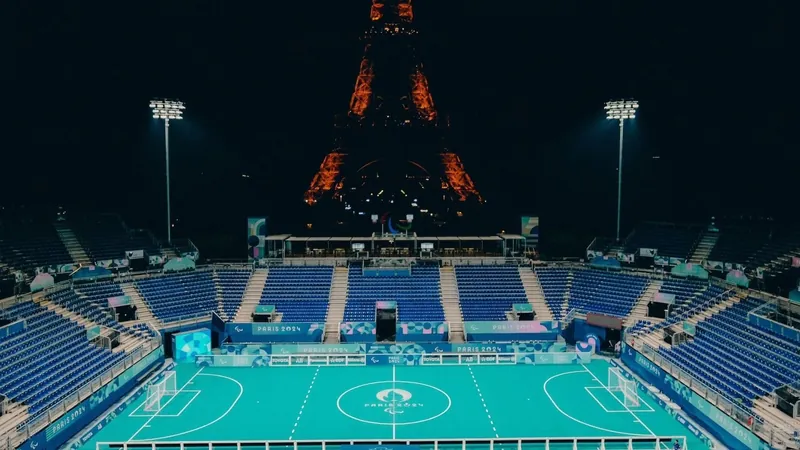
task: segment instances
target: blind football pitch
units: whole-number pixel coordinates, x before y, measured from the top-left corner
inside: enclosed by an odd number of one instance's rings
[[[163,399],[157,412],[143,411],[144,396],[111,420],[83,448],[94,449],[97,442],[384,439],[454,439],[477,438],[679,436],[692,434],[641,391],[638,407],[626,406],[621,392],[611,392],[606,387],[609,364],[602,360],[594,360],[590,365],[433,366],[289,367],[253,368],[197,368],[191,364],[176,367],[178,392]],[[691,436],[686,447],[699,449],[702,445]]]

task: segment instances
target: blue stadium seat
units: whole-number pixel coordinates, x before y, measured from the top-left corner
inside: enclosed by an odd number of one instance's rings
[[[345,322],[375,321],[375,307],[377,301],[396,301],[398,310],[398,321],[406,322],[421,321],[441,321],[445,319],[440,297],[441,296],[439,268],[434,266],[412,266],[411,276],[364,276],[362,266],[354,265],[349,268],[348,279],[348,296],[344,316]]]
[[[234,318],[241,304],[244,293],[251,275],[252,271],[247,269],[227,269],[219,269],[215,270],[215,281],[221,295],[221,307],[223,315],[222,317],[227,318],[230,322]]]
[[[54,227],[48,223],[28,222],[24,223],[4,222],[0,228],[0,261],[18,270],[27,271],[39,267],[64,264],[72,264],[73,260],[61,240]]]
[[[623,273],[617,273],[594,270],[579,270],[572,270],[572,278],[569,293],[568,308],[620,317],[627,317],[648,285],[649,279],[645,277]]]
[[[219,310],[216,295],[216,287],[210,271],[202,271],[151,278],[137,281],[136,285],[140,294],[154,315],[163,322],[171,322],[209,315],[213,311]]]
[[[92,344],[87,340],[86,329],[58,314],[30,302],[25,302],[6,309],[6,316],[27,320],[27,330],[0,342],[0,391],[16,402],[27,404],[30,414],[34,415],[70,395],[93,378],[112,367],[127,355],[123,352],[115,353]]]
[[[719,389],[723,395],[736,404],[752,407],[754,398],[765,395],[779,387],[796,380],[800,369],[800,344],[749,324],[747,320],[748,312],[762,305],[763,301],[749,297],[706,320],[698,323],[695,338],[669,349],[660,349],[659,353],[672,363],[683,368],[706,383]]]
[[[282,314],[281,321],[298,323],[307,322],[322,322],[326,321],[333,271],[333,266],[280,266],[270,268],[259,304],[264,305],[274,305],[277,313]]]
[[[540,268],[536,267],[535,271],[540,283],[546,301],[556,321],[564,319],[564,313],[563,309],[566,301],[569,297],[568,283],[571,272],[569,269],[556,267],[546,267]]]
[[[465,321],[507,321],[506,312],[511,311],[514,303],[528,303],[517,266],[493,265],[489,266],[457,266],[455,269],[462,315]]]

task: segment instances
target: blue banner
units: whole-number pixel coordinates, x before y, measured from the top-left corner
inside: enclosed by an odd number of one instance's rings
[[[193,363],[197,356],[212,354],[211,335],[211,331],[206,328],[181,333],[177,333],[172,336],[173,342],[173,358],[176,363]]]
[[[790,327],[755,314],[748,314],[748,322],[752,325],[783,337],[790,340],[800,343],[800,330]]]
[[[376,365],[420,365],[420,359],[422,355],[418,354],[376,354],[367,356],[367,366]]]
[[[621,366],[617,361],[613,359],[609,361],[611,365],[620,369],[622,374],[628,379],[636,381],[637,389],[640,391],[639,396],[643,398],[646,394],[652,401],[656,403],[671,416],[685,427],[697,438],[705,444],[706,448],[712,448],[713,442],[711,438],[691,424],[688,419],[677,410],[670,407],[671,403],[664,400],[658,391],[654,392],[650,390],[647,386],[638,381],[626,368]]]
[[[449,331],[449,326],[447,322],[399,322],[396,328],[396,340],[399,342],[444,342],[448,341]]]
[[[726,447],[755,450],[770,450],[770,446],[744,426],[710,403],[686,385],[673,377],[647,358],[623,342],[622,353],[622,361],[632,370],[647,382],[654,386],[679,406],[706,429],[723,442]]]
[[[511,321],[504,321],[488,322],[485,321],[481,322],[465,322],[465,333],[468,341],[504,341],[515,340],[513,341],[549,340],[556,341],[560,332],[560,327],[561,323],[557,321],[521,321],[517,322]]]
[[[24,331],[26,328],[26,323],[23,319],[15,322],[11,323],[0,328],[0,340],[8,336]]]
[[[232,342],[242,343],[251,342],[270,342],[303,343],[321,342],[324,334],[324,323],[226,323],[226,333]]]
[[[23,445],[32,449],[54,449],[60,446],[70,437],[88,424],[126,393],[135,385],[137,377],[152,366],[163,362],[164,352],[163,347],[159,347],[126,370],[119,376],[104,386],[53,422],[45,429],[35,435]]]
[[[340,344],[276,344],[272,345],[272,354],[278,355],[279,354],[356,354],[365,353],[365,344],[353,344],[344,343]]]
[[[376,326],[375,322],[342,322],[340,325],[340,342],[376,342]]]

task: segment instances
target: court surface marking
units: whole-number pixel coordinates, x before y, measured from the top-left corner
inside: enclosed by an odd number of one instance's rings
[[[178,393],[162,401],[162,408],[154,414],[142,411],[143,395],[130,407],[130,411],[110,420],[83,448],[94,449],[96,442],[283,440],[361,439],[448,439],[514,437],[688,436],[688,447],[701,448],[700,441],[645,394],[641,395],[638,408],[627,407],[619,392],[610,392],[601,380],[607,377],[609,364],[599,359],[586,366],[568,365],[526,365],[315,367],[227,368],[207,368],[199,370],[192,365],[178,365],[176,369]]]

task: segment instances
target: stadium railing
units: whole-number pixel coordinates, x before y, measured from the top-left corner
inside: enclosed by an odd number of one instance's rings
[[[344,440],[287,440],[265,441],[185,441],[157,442],[153,441],[143,442],[98,442],[95,450],[130,449],[141,449],[186,448],[193,447],[211,450],[236,448],[241,449],[256,449],[269,450],[272,445],[285,450],[289,449],[296,450],[308,448],[316,450],[324,450],[330,445],[337,447],[344,445],[403,446],[429,446],[434,450],[439,450],[440,446],[450,449],[460,446],[462,450],[467,450],[475,446],[481,449],[494,450],[496,445],[503,449],[508,450],[512,444],[519,450],[533,444],[544,444],[544,449],[550,449],[551,444],[560,449],[569,444],[574,448],[619,448],[623,445],[629,449],[653,449],[672,448],[672,443],[677,440],[681,444],[681,448],[686,448],[686,436],[672,436],[668,436],[564,437],[513,438],[425,439],[381,440],[377,439],[369,440],[362,439]]]
[[[775,444],[790,442],[790,438],[785,431],[774,425],[767,422],[752,411],[734,403],[727,399],[721,390],[702,381],[692,375],[686,369],[663,358],[650,345],[628,338],[627,343],[636,349],[644,356],[660,367],[665,371],[703,397],[710,403],[741,424],[760,436],[766,441]],[[748,424],[752,417],[752,425]]]
[[[127,369],[147,355],[153,350],[161,346],[160,336],[150,340],[143,346],[135,350],[128,356],[111,368],[91,380],[71,394],[59,400],[56,404],[34,416],[30,417],[16,426],[17,436],[8,436],[8,441],[13,445],[18,445],[31,437],[48,425],[59,418],[73,407],[88,397],[121,374]]]
[[[206,355],[197,357],[196,364],[201,365],[205,364],[215,367],[260,367],[265,366],[278,367],[301,366],[350,366],[385,365],[517,365],[520,357],[532,356],[546,358],[546,363],[553,364],[572,364],[575,360],[575,352],[542,352],[540,353],[426,353],[414,354],[294,354],[261,356],[263,355]]]

